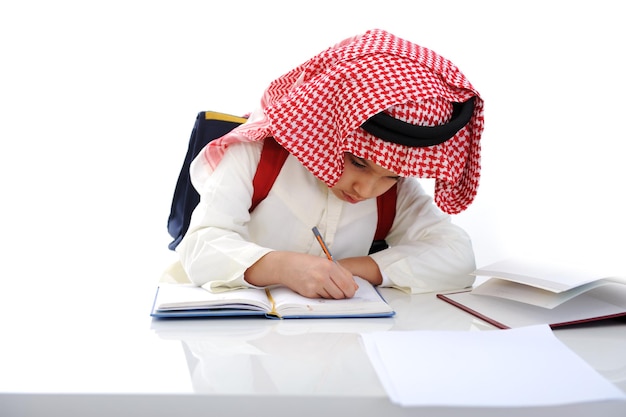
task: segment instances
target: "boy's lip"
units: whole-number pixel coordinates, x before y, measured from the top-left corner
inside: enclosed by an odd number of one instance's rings
[[[360,202],[364,200],[355,197],[350,194],[349,194],[344,191],[342,191],[343,196],[346,201],[352,204],[355,204]]]

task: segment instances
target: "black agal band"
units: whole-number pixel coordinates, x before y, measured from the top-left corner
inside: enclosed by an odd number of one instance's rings
[[[451,119],[448,123],[441,125],[432,127],[426,126],[417,126],[395,118],[383,112],[374,115],[361,125],[364,130],[373,135],[386,141],[412,147],[427,147],[436,145],[442,143],[451,138],[468,123],[473,114],[475,98],[474,96],[467,101],[462,103],[453,103],[453,113]]]

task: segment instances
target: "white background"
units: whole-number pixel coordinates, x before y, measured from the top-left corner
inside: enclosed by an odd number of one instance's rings
[[[626,233],[624,206],[624,98],[626,91],[623,42],[626,33],[619,1],[466,1],[371,0],[291,2],[283,1],[8,1],[0,5],[0,162],[3,280],[33,283],[35,297],[69,282],[111,283],[152,282],[175,257],[166,247],[170,239],[165,228],[172,195],[196,113],[205,109],[240,114],[253,110],[267,83],[341,39],[378,27],[434,50],[455,62],[486,100],[482,182],[474,205],[453,220],[465,227],[473,238],[479,266],[512,255],[526,255],[541,259],[562,259],[624,274],[623,237]],[[3,296],[16,296],[3,290]]]

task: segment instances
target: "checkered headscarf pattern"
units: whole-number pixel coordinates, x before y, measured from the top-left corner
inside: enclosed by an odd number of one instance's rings
[[[233,142],[257,140],[272,136],[318,178],[331,187],[338,181],[343,171],[344,151],[369,160],[402,176],[411,176],[435,179],[435,202],[443,211],[452,214],[464,211],[475,198],[480,176],[480,139],[483,129],[483,102],[478,93],[454,64],[430,50],[397,37],[383,30],[371,30],[362,35],[348,39],[324,51],[271,83],[262,98],[261,109],[250,117],[249,121],[221,139],[212,142],[204,149],[204,164],[209,170],[218,163],[226,146]],[[443,124],[451,118],[452,102],[463,102],[476,96],[473,117],[453,138],[441,144],[425,148],[413,148],[384,141],[369,134],[359,127],[369,118],[382,111],[410,123],[426,126]]]

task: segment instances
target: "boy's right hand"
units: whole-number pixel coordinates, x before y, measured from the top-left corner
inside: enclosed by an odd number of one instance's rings
[[[337,263],[327,259],[312,255],[283,251],[274,251],[265,255],[249,268],[245,274],[246,281],[253,285],[262,286],[281,284],[306,297],[335,299],[352,298],[358,288],[351,272]]]

